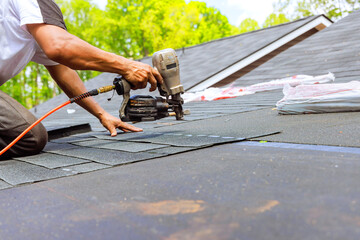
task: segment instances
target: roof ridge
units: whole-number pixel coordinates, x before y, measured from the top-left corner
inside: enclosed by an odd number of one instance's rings
[[[303,18],[288,22],[272,26],[265,28],[260,29],[248,32],[238,34],[213,40],[195,45],[190,46],[181,48],[175,49],[175,51],[182,51],[193,48],[203,46],[207,44],[211,44],[212,43],[226,40],[242,36],[249,34],[252,34],[256,32],[264,31],[270,29],[281,27],[292,24],[302,21],[309,20],[303,24],[305,24],[310,21],[319,17],[322,16],[327,18],[324,14],[320,14],[318,15],[314,15]],[[153,57],[151,56],[147,56],[140,59],[137,60],[139,61],[143,60]]]

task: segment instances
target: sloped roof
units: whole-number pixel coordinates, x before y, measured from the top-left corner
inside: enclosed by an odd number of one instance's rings
[[[334,73],[336,78],[336,82],[348,82],[354,80],[359,80],[360,68],[359,28],[360,12],[357,11],[342,19],[320,32],[306,39],[302,42],[281,53],[262,65],[238,79],[234,84],[244,86],[249,84],[301,74],[314,75],[321,75],[330,72]]]
[[[155,122],[147,122],[137,123],[136,126],[144,128],[144,133],[119,134],[116,138],[111,138],[98,121],[77,105],[72,105],[55,113],[44,122],[45,126],[50,129],[62,129],[79,124],[90,123],[93,131],[85,134],[51,141],[45,150],[46,154],[20,159],[31,163],[35,162],[47,164],[53,159],[63,158],[63,167],[75,165],[80,159],[88,161],[81,166],[90,165],[89,169],[107,167],[135,161],[139,161],[215,145],[263,136],[272,135],[287,129],[286,125],[272,124],[266,124],[267,119],[261,122],[261,114],[268,115],[268,119],[277,119],[275,111],[261,112],[261,109],[274,106],[276,102],[282,98],[282,91],[274,91],[215,102],[188,103],[184,107],[191,110],[191,115],[185,117],[185,121],[176,121],[172,118],[168,118]],[[359,55],[355,48],[359,33],[353,31],[354,27],[359,21],[359,13],[357,12],[279,54],[241,78],[237,80],[236,84],[247,85],[267,80],[279,78],[294,74],[324,74],[331,70],[334,74],[342,73],[353,77],[358,71],[354,66],[359,64]],[[184,53],[178,51],[182,72],[181,78],[184,85],[191,86],[239,59],[274,41],[278,38],[312,20],[317,17],[311,17],[265,30],[263,30],[223,39],[185,49]],[[324,136],[323,141],[299,133],[298,141],[302,143],[333,145],[339,145],[342,141],[347,142],[347,146],[360,146],[360,142],[353,140],[351,144],[340,136],[332,138]],[[123,97],[115,96],[111,102],[106,101],[112,94],[99,95],[96,99],[107,111],[116,116]],[[116,75],[105,73],[85,83],[88,89],[110,84]],[[36,114],[40,116],[67,99],[63,94],[35,108]],[[328,119],[328,115],[315,117],[309,117],[308,121],[299,121],[299,125],[310,126],[313,119]],[[279,142],[284,134],[278,134],[271,137],[263,137],[263,139],[277,139]],[[133,91],[132,95],[142,93],[148,94],[147,90]],[[288,142],[297,142],[291,139],[292,133],[284,139]],[[335,123],[331,121],[330,129],[338,127]],[[72,114],[67,113],[67,109],[77,110]],[[251,116],[248,122],[242,122],[247,116]],[[148,62],[151,58],[146,58],[142,60]],[[157,96],[157,91],[152,94]],[[302,128],[296,128],[299,132]],[[239,46],[239,51],[235,46]]]

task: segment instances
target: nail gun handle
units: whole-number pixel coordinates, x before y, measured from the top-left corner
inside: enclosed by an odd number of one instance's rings
[[[131,87],[130,83],[125,80],[122,76],[123,75],[119,75],[114,79],[113,84],[118,95],[124,95],[125,93],[130,92],[131,88]]]
[[[160,85],[159,81],[157,84],[158,90],[161,96],[169,96],[169,90],[168,92],[167,88],[165,84],[165,80],[162,85],[161,83]],[[154,69],[158,70],[155,66]]]
[[[130,94],[131,86],[129,82],[124,79],[121,75],[119,75],[114,79],[113,83],[115,87],[115,89],[118,94],[123,96],[123,100],[121,106],[119,110],[119,116],[121,120],[126,121],[126,117],[125,110],[130,98]]]

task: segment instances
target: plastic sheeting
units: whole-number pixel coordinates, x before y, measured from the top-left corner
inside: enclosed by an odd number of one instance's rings
[[[294,114],[317,113],[343,112],[356,111],[360,111],[360,81],[353,81],[348,83],[313,85],[300,85],[295,87],[287,86],[283,89],[284,94],[284,98],[279,101],[276,106],[280,114]]]
[[[222,99],[233,98],[246,95],[253,94],[260,92],[267,91],[284,88],[286,86],[290,86],[294,87],[299,85],[310,84],[316,84],[332,82],[335,80],[334,74],[330,73],[329,74],[318,76],[298,75],[291,77],[280,79],[270,81],[256,84],[245,87],[233,87],[233,86],[226,88],[210,88],[203,91],[193,93],[189,92],[185,93],[183,96],[185,102],[200,101],[213,101]]]

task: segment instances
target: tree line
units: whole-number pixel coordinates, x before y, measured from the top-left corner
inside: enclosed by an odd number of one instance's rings
[[[255,20],[250,18],[243,20],[239,26],[232,26],[226,17],[217,9],[198,1],[191,1],[187,3],[183,0],[109,0],[105,10],[100,9],[90,0],[56,0],[63,12],[68,31],[95,46],[107,51],[132,59],[138,59],[150,55],[156,51],[166,48],[178,49],[214,40],[287,22],[299,18],[319,13],[320,10],[334,20],[338,19],[357,8],[359,4],[356,0],[279,0],[274,6],[275,12],[269,15],[264,23],[260,24]],[[44,67],[31,61],[21,73],[3,85],[0,89],[13,97],[29,109],[61,93],[60,88],[54,83]],[[83,81],[93,78],[100,73],[92,71],[79,71],[79,75]]]

